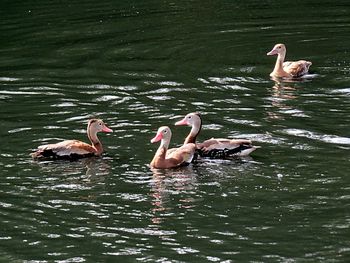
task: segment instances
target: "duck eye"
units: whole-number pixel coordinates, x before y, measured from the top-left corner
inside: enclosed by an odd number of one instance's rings
[[[100,121],[99,126],[102,126],[102,123]]]
[[[193,116],[188,116],[189,119],[193,118],[191,117]]]

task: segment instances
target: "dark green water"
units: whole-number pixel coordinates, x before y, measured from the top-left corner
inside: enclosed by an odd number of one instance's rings
[[[350,178],[349,173],[350,123],[350,5],[348,1],[58,1],[12,1],[0,2],[0,133],[1,141],[0,164],[0,261],[5,262],[85,262],[304,262],[348,262],[350,258]],[[253,153],[250,159],[204,162],[181,169],[169,171],[151,171],[148,166],[157,147],[149,142],[160,125],[169,125],[173,131],[172,146],[181,144],[189,129],[185,127],[175,127],[173,123],[192,110],[203,113],[204,125],[200,140],[212,137],[247,137],[262,148]],[[28,154],[41,143],[74,138],[87,141],[85,133],[87,120],[92,117],[102,118],[115,132],[100,137],[107,151],[103,157],[75,162],[33,162]],[[311,59],[314,78],[297,82],[276,83],[268,78],[276,59],[265,55],[279,41],[287,45],[287,59]]]

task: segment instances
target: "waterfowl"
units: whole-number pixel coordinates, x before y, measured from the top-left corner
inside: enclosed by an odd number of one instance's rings
[[[170,128],[167,126],[163,126],[158,129],[156,136],[150,142],[153,143],[161,141],[160,145],[151,162],[150,165],[153,168],[158,168],[162,169],[173,168],[189,164],[194,159],[195,153],[195,144],[189,143],[178,148],[173,148],[168,151],[168,149],[172,134]]]
[[[205,141],[201,143],[196,143],[196,139],[201,130],[202,124],[201,117],[199,113],[189,113],[181,120],[175,123],[175,125],[184,125],[191,126],[191,130],[184,142],[184,146],[185,144],[192,143],[196,144],[196,150],[199,156],[204,157],[223,159],[230,157],[237,156],[246,156],[258,148],[258,147],[252,145],[252,143],[250,140],[242,139],[219,139],[213,138]]]
[[[105,133],[113,132],[113,130],[107,127],[103,121],[99,119],[92,119],[88,121],[87,130],[87,135],[91,143],[91,145],[81,141],[77,140],[65,140],[61,142],[53,144],[48,144],[39,146],[35,152],[31,154],[34,159],[78,159],[82,158],[95,156],[99,156],[103,153],[103,149],[102,144],[98,138],[97,135],[98,132],[107,132]]]
[[[278,55],[274,69],[271,73],[270,75],[271,77],[284,78],[297,78],[302,76],[308,73],[309,68],[312,64],[310,61],[302,60],[292,62],[290,61],[284,62],[284,61],[286,54],[286,48],[284,44],[276,44],[271,51],[266,54],[269,55]]]

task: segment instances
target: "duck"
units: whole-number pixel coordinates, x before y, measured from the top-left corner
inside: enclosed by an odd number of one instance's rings
[[[202,127],[202,121],[200,113],[195,112],[187,114],[182,120],[175,122],[175,126],[190,126],[191,128],[190,132],[186,138],[185,137],[184,145],[191,143],[196,145],[196,151],[198,156],[206,158],[219,159],[225,159],[231,157],[241,157],[248,156],[252,152],[260,147],[257,146],[253,146],[251,140],[243,139],[234,139],[212,138],[205,141],[201,143],[196,143],[196,139],[200,132]]]
[[[175,168],[183,166],[188,165],[194,160],[195,156],[195,151],[196,147],[194,143],[189,143],[178,148],[173,148],[168,150],[172,135],[171,129],[167,126],[161,126],[158,130],[155,136],[151,141],[151,143],[155,143],[161,141],[160,145],[153,158],[150,164],[150,168],[162,169],[166,169]]]
[[[87,127],[87,136],[91,143],[91,145],[81,141],[77,140],[66,140],[56,143],[52,144],[48,144],[42,145],[37,148],[35,152],[31,153],[32,158],[37,159],[67,159],[72,160],[96,156],[101,156],[103,152],[103,148],[102,144],[96,134],[99,132],[109,133],[114,131],[107,126],[101,119],[89,119]]]
[[[284,61],[286,54],[286,46],[283,44],[276,44],[271,51],[266,54],[269,56],[274,55],[278,55],[274,69],[270,74],[271,77],[280,78],[297,78],[302,77],[302,76],[307,74],[311,65],[312,65],[312,62],[304,60],[294,61],[290,61],[284,62]]]

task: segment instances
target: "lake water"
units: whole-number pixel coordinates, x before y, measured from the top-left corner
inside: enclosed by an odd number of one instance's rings
[[[31,1],[5,0],[0,3],[1,44],[0,49],[0,132],[1,141],[0,164],[0,262],[135,262],[348,262],[350,258],[350,181],[349,170],[350,128],[350,5],[348,1],[154,1]],[[234,160],[204,161],[176,170],[151,170],[148,166],[158,146],[150,143],[159,126],[169,125],[173,132],[172,146],[180,145],[189,131],[189,127],[174,127],[174,123],[186,114],[195,111],[201,112],[204,124],[199,140],[215,137],[249,138],[261,147],[248,158]],[[101,117],[115,133],[99,135],[106,151],[103,157],[76,161],[35,162],[28,154],[39,145],[64,139],[88,140],[85,133],[88,118]],[[281,42],[287,45],[287,59],[306,59],[312,61],[312,78],[293,82],[275,82],[268,77],[277,58],[266,56],[274,44]]]

